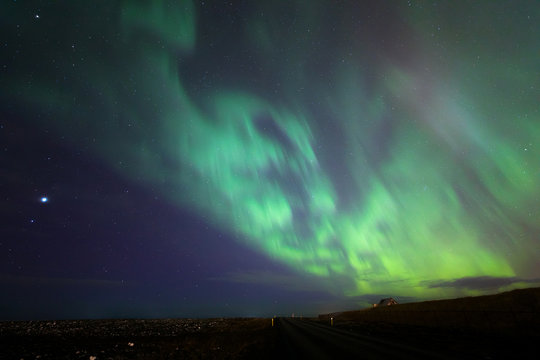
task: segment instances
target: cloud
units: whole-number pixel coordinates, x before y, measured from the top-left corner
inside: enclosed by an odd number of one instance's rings
[[[317,293],[321,294],[310,298],[309,302],[309,306],[319,309],[321,313],[333,311],[338,311],[353,310],[368,307],[374,303],[378,303],[382,298],[393,297],[400,303],[405,303],[418,301],[422,300],[416,297],[404,296],[400,296],[394,293],[370,293],[358,295],[344,295],[342,290],[352,285],[345,281],[340,281],[301,274],[294,274],[280,273],[268,271],[246,271],[244,272],[231,272],[219,277],[214,277],[208,280],[218,281],[222,281],[234,283],[260,285],[266,287],[272,287],[287,291],[302,293]],[[391,283],[399,282],[398,280]]]
[[[426,285],[430,288],[453,288],[463,290],[463,289],[474,290],[495,290],[512,285],[523,284],[540,284],[540,279],[525,279],[517,277],[502,277],[481,276],[477,277],[467,277],[446,281],[427,282]]]
[[[243,272],[231,272],[219,277],[210,278],[210,280],[230,282],[236,283],[251,284],[267,286],[273,286],[284,290],[304,292],[305,291],[320,291],[327,292],[329,280],[306,275],[288,274],[265,271],[245,271]]]

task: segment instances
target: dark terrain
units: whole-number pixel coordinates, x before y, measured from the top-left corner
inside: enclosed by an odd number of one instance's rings
[[[340,358],[385,359],[450,358],[490,359],[535,358],[540,354],[540,288],[513,291],[496,295],[424,302],[322,315],[315,319],[275,319],[273,328],[271,319],[172,319],[150,320],[74,320],[52,321],[0,321],[0,359],[85,359],[89,360],[112,359],[234,359],[307,358],[317,359]]]
[[[510,291],[499,294],[443,300],[426,301],[320,315],[318,319],[321,323],[330,324],[331,318],[335,328],[411,346],[455,358],[506,359],[521,357],[529,358],[532,354],[534,359],[540,355],[540,288],[530,288]]]
[[[7,359],[149,359],[202,359],[265,358],[274,348],[275,333],[272,328],[270,319],[161,319],[157,320],[84,320],[0,322],[0,359]]]

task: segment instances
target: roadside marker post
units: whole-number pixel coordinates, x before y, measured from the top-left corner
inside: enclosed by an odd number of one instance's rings
[[[274,327],[274,318],[272,318],[272,327]]]
[[[333,326],[334,320],[332,316],[330,320],[331,320],[331,326]]]

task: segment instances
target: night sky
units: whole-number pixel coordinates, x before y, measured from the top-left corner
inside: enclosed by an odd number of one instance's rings
[[[76,1],[1,1],[0,15],[0,320],[77,318],[267,316],[283,314],[311,314],[364,307],[388,295],[402,302],[476,295],[540,285],[540,6],[537,1],[349,1],[342,0],[209,1]]]

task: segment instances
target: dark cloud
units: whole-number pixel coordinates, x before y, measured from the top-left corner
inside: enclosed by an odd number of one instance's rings
[[[478,277],[466,277],[448,281],[430,282],[426,285],[430,288],[454,288],[459,289],[482,290],[496,290],[501,288],[507,286],[519,283],[525,283],[536,284],[540,283],[540,279],[525,279],[517,277],[501,277],[482,276]]]
[[[231,272],[218,277],[211,278],[211,280],[235,283],[252,284],[275,287],[289,291],[298,291],[302,292],[306,291],[315,292],[331,292],[339,293],[336,289],[352,285],[343,282],[339,284],[332,284],[331,280],[314,276],[288,273],[278,273],[271,271],[259,271],[255,270],[253,271]],[[336,291],[331,291],[332,289]]]

